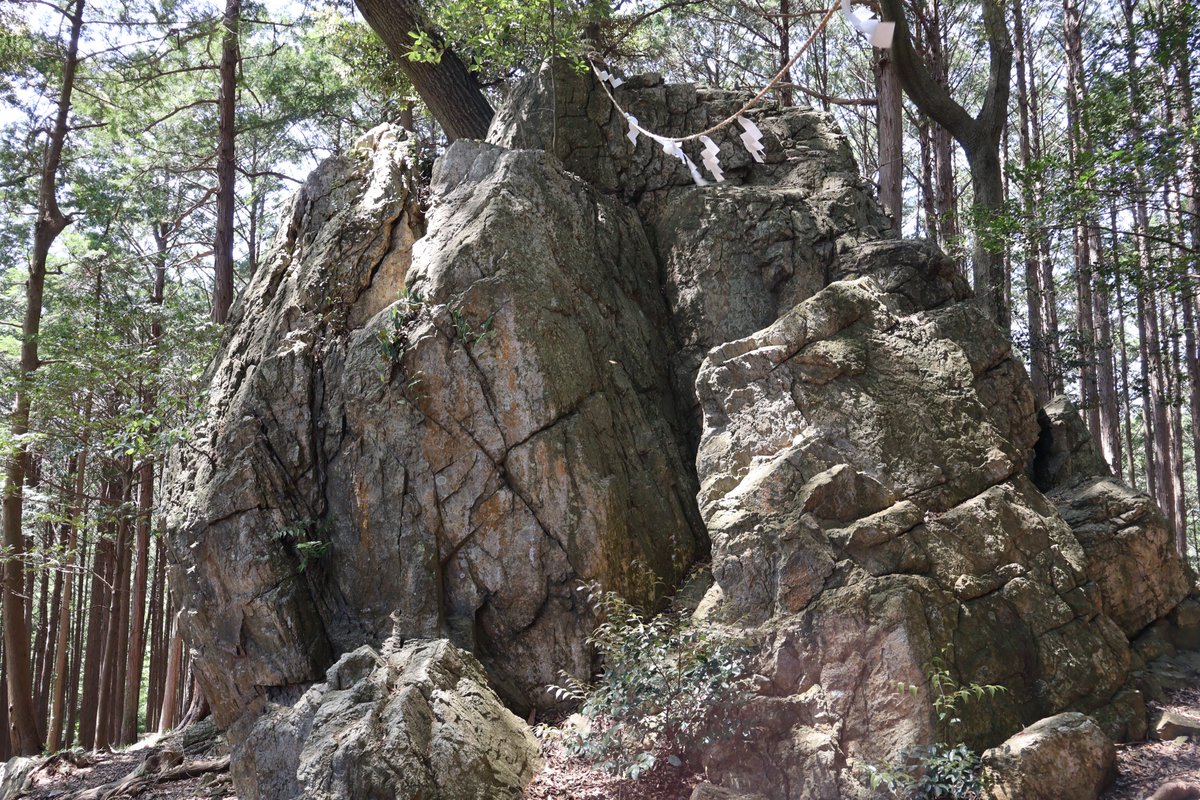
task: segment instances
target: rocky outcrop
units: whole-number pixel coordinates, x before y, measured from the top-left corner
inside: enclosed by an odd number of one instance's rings
[[[766,644],[764,672],[770,683],[751,713],[774,727],[767,746],[715,755],[713,765],[740,788],[788,787],[781,797],[857,796],[857,766],[889,760],[907,743],[938,740],[925,671],[940,660],[962,683],[1001,684],[1009,689],[963,714],[964,726],[952,735],[988,744],[1037,719],[1070,707],[1099,712],[1115,734],[1123,734],[1139,713],[1137,694],[1127,686],[1130,646],[1119,624],[1106,614],[1088,574],[1088,556],[1070,527],[1026,475],[1027,460],[1039,435],[1027,380],[1002,336],[971,303],[958,302],[911,314],[888,285],[864,278],[833,283],[758,334],[713,349],[697,383],[706,419],[700,451],[701,505],[714,544],[714,571],[729,619],[753,626]],[[1156,615],[1159,607],[1147,595],[1137,611]],[[923,686],[916,697],[901,695],[896,685]],[[951,287],[914,295],[954,296]]]
[[[13,800],[24,795],[29,787],[33,773],[40,767],[44,759],[37,757],[30,757],[16,756],[0,765],[0,800]]]
[[[671,586],[705,545],[669,384],[666,312],[653,273],[653,258],[636,215],[560,171],[543,155],[462,142],[439,163],[427,236],[413,247],[413,214],[404,189],[403,146],[384,143],[323,165],[295,198],[274,250],[236,312],[234,327],[209,375],[208,426],[173,464],[177,502],[169,505],[174,587],[202,680],[223,725],[292,686],[316,681],[335,655],[391,635],[448,637],[479,654],[510,703],[534,704],[561,669],[586,677],[592,664],[584,643],[591,617],[574,595],[581,581],[598,580],[638,597],[654,589],[630,583],[628,564],[638,561]]]
[[[592,579],[637,601],[674,584],[711,543],[716,584],[700,606],[710,624],[736,625],[756,646],[763,683],[747,708],[757,731],[751,741],[709,752],[709,773],[740,793],[836,800],[865,796],[860,766],[886,762],[909,745],[941,739],[926,673],[936,664],[961,683],[1002,684],[1008,689],[969,708],[954,736],[984,747],[1064,709],[1088,712],[1114,738],[1144,731],[1144,701],[1131,674],[1186,640],[1198,620],[1180,603],[1192,587],[1159,512],[1106,473],[1069,405],[1051,405],[1039,417],[1023,367],[1001,332],[980,314],[957,267],[928,244],[895,240],[828,116],[809,110],[764,108],[751,113],[766,134],[767,164],[754,164],[731,132],[716,135],[729,182],[696,188],[686,169],[648,142],[631,146],[622,120],[590,76],[553,64],[519,85],[485,142],[455,142],[436,165],[427,220],[409,200],[403,147],[385,130],[317,171],[294,200],[272,254],[251,285],[210,375],[209,422],[174,458],[170,511],[172,583],[197,668],[221,723],[231,724],[239,789],[256,798],[414,793],[384,762],[396,752],[425,752],[426,727],[393,742],[357,720],[412,719],[385,691],[408,666],[372,656],[388,638],[446,640],[478,656],[499,696],[518,710],[547,701],[541,690],[563,670],[585,677],[593,666],[584,641],[594,621],[576,587]],[[741,105],[741,94],[672,86],[653,76],[627,80],[620,98],[645,126],[671,136],[703,129]],[[498,797],[525,778],[523,732],[503,719],[515,741]],[[470,659],[442,641],[438,656],[480,686]],[[295,761],[259,745],[270,734],[294,743]],[[436,791],[438,768],[415,768],[424,791]],[[328,741],[348,743],[327,758]]]
[[[1039,721],[983,754],[984,773],[990,800],[1095,800],[1111,781],[1115,774],[1116,758],[1114,745],[1093,719],[1078,713],[1064,713]]]
[[[400,642],[388,639],[380,652],[366,645],[342,656],[328,671],[324,682],[312,686],[293,704],[272,706],[246,731],[237,731],[238,745],[233,754],[239,795],[247,800],[327,800],[408,797],[432,800],[513,800],[520,797],[540,762],[540,747],[525,724],[500,704],[476,659],[444,640]]]
[[[713,133],[727,181],[698,190],[686,168],[644,137],[635,147],[625,137],[628,124],[591,78],[563,62],[553,62],[518,86],[510,102],[497,113],[488,139],[506,147],[535,148],[555,154],[568,171],[636,206],[657,255],[658,271],[678,345],[671,355],[676,396],[691,421],[693,445],[701,427],[693,386],[700,362],[711,347],[748,335],[772,323],[779,314],[820,290],[843,265],[842,256],[858,244],[879,240],[890,227],[859,173],[846,140],[828,115],[808,109],[759,108],[751,113],[764,134],[766,164],[755,164],[739,140],[736,126]],[[747,100],[744,93],[666,84],[657,74],[630,77],[620,88],[621,100],[642,125],[661,134],[683,136],[705,128],[737,110]],[[699,164],[699,144],[692,142],[684,146]]]
[[[1131,639],[1174,609],[1193,584],[1185,563],[1176,556],[1174,535],[1162,513],[1149,498],[1114,480],[1105,461],[1074,406],[1065,398],[1059,398],[1038,413],[1042,430],[1033,477],[1056,506],[1084,548],[1088,562],[1087,571],[1106,612]]]

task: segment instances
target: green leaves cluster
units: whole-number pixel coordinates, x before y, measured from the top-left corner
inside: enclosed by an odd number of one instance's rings
[[[873,790],[884,789],[894,796],[921,800],[943,798],[958,800],[975,800],[982,797],[981,763],[979,755],[965,744],[950,746],[938,743],[908,750],[902,762],[889,768],[868,766],[869,784]]]
[[[962,742],[953,745],[937,742],[906,749],[895,762],[887,766],[869,765],[865,767],[869,787],[873,790],[886,792],[886,796],[916,800],[936,800],[940,798],[959,800],[976,800],[983,797],[982,767],[979,754]],[[1008,691],[1004,686],[977,683],[963,684],[956,679],[948,668],[944,655],[935,657],[926,669],[926,687],[932,697],[932,704],[939,728],[948,738],[953,737],[957,728],[962,723],[961,714],[968,704]],[[897,688],[903,693],[919,696],[923,687],[912,684],[899,684]]]
[[[322,521],[310,519],[301,519],[276,532],[274,538],[295,551],[300,563],[296,573],[303,573],[314,563],[327,556],[332,545],[328,538],[332,529],[328,520]]]
[[[605,19],[611,14],[611,3],[594,0],[446,0],[430,7],[434,20],[445,33],[444,43],[423,32],[413,34],[413,46],[409,56],[412,60],[437,63],[446,48],[452,49],[486,84],[511,78],[551,57],[579,58],[585,50],[588,24]]]
[[[580,702],[579,712],[589,723],[584,729],[562,735],[567,750],[613,774],[635,779],[664,760],[676,767],[695,759],[705,745],[746,735],[746,723],[736,714],[754,688],[747,646],[740,641],[694,624],[677,610],[648,616],[618,595],[593,584],[586,587],[591,602],[603,620],[588,640],[603,663],[603,674],[592,684],[568,679],[565,686],[550,687],[559,700]]]

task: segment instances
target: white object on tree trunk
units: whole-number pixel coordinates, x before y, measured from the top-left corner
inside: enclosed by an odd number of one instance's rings
[[[866,11],[866,15],[860,13],[860,9],[851,9],[850,0],[841,0],[841,9],[847,20],[856,30],[869,38],[871,45],[877,48],[886,49],[891,47],[895,28],[895,22],[881,21]]]

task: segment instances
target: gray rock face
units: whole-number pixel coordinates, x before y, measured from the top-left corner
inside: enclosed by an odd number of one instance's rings
[[[701,504],[714,544],[713,567],[729,618],[755,627],[767,642],[765,671],[770,683],[754,712],[774,726],[767,747],[715,755],[713,765],[739,788],[788,787],[785,796],[856,796],[856,765],[886,761],[906,744],[938,738],[927,695],[903,696],[896,684],[927,686],[923,673],[939,656],[962,682],[1005,685],[1010,690],[965,713],[960,737],[979,742],[996,741],[1025,722],[1071,707],[1108,709],[1126,685],[1130,651],[1120,626],[1103,613],[1087,574],[1088,557],[1067,524],[1024,473],[1037,434],[1029,385],[1000,334],[967,302],[907,315],[895,292],[869,278],[834,283],[751,337],[721,345],[708,355],[697,384],[706,419],[700,451]],[[954,297],[951,287],[908,294]],[[1126,719],[1118,712],[1110,724],[1119,729]]]
[[[990,783],[988,794],[989,800],[1096,800],[1115,775],[1115,747],[1094,720],[1080,713],[1064,713],[1038,721],[983,755],[985,774]]]
[[[238,731],[239,744],[232,754],[239,794],[248,800],[390,800],[404,797],[431,800],[516,800],[540,764],[540,747],[525,724],[499,703],[476,659],[444,640],[411,641],[401,645],[389,639],[380,653],[366,645],[342,656],[327,672],[325,683],[313,684],[294,705],[271,706],[247,731]]]
[[[705,542],[669,382],[667,320],[648,245],[635,214],[557,169],[544,155],[462,142],[440,161],[427,236],[414,246],[401,145],[384,143],[322,167],[298,194],[273,254],[250,287],[210,376],[209,419],[192,449],[176,452],[171,513],[172,579],[202,679],[221,724],[319,677],[334,655],[391,635],[447,637],[478,653],[511,703],[534,704],[562,668],[585,677],[592,663],[584,645],[591,617],[574,593],[582,580],[597,580],[638,597],[655,589],[630,583],[628,564],[639,560],[670,586],[683,574]]]
[[[429,765],[427,714],[392,706],[383,689],[409,668],[371,655],[388,637],[446,639],[477,655],[499,695],[518,708],[546,701],[541,689],[563,670],[585,677],[593,665],[583,642],[594,622],[576,587],[592,579],[637,601],[657,591],[633,578],[637,561],[670,587],[711,544],[716,584],[701,605],[705,619],[740,626],[757,645],[764,684],[746,711],[756,719],[754,741],[708,753],[709,773],[739,792],[830,800],[865,797],[860,767],[949,734],[937,726],[925,673],[938,658],[958,681],[1005,685],[1009,690],[970,707],[954,737],[986,747],[1039,719],[1069,709],[1091,712],[1112,737],[1138,734],[1146,711],[1129,673],[1200,633],[1200,616],[1179,605],[1192,586],[1157,510],[1101,472],[1077,416],[1064,404],[1037,414],[1026,373],[1003,335],[979,313],[956,266],[927,244],[895,240],[828,117],[803,108],[752,112],[766,134],[767,164],[757,165],[728,131],[717,137],[729,183],[695,188],[685,168],[643,139],[636,147],[593,77],[552,64],[517,87],[485,143],[455,142],[436,166],[427,220],[410,203],[402,149],[386,131],[315,173],[294,201],[272,255],[251,284],[212,372],[206,428],[174,457],[170,518],[173,589],[214,713],[231,731],[239,789],[251,798],[447,796],[431,766],[404,784],[386,760],[414,748]],[[667,85],[654,76],[629,79],[619,96],[646,127],[675,136],[702,129],[739,107],[744,95]],[[518,724],[502,761],[524,777],[525,734]],[[445,644],[430,659],[463,676],[472,662]],[[411,738],[391,739],[365,721],[386,718]],[[270,734],[289,746],[258,747]]]
[[[0,800],[13,800],[24,795],[30,784],[32,775],[45,760],[38,757],[17,756],[0,765]]]
[[[580,73],[564,62],[553,62],[517,87],[510,103],[497,113],[488,139],[506,147],[537,148],[556,154],[565,168],[606,192],[616,193],[638,208],[655,251],[678,348],[671,357],[676,393],[697,432],[701,426],[693,387],[700,362],[709,348],[750,334],[772,323],[779,314],[820,290],[842,266],[839,259],[857,244],[879,240],[890,228],[857,170],[846,141],[829,116],[809,109],[760,107],[749,114],[763,130],[767,163],[755,164],[738,138],[739,126],[713,133],[727,181],[698,191],[687,169],[643,136],[635,146],[626,137],[627,123],[597,85],[591,73]],[[743,93],[664,84],[659,75],[633,76],[620,89],[621,103],[647,128],[664,135],[684,136],[706,128],[738,110],[748,97]],[[699,143],[690,141],[684,149],[700,164]]]
[[[1069,494],[1047,498],[1027,475],[1040,432],[1026,375],[1004,340],[933,258],[922,271],[920,259],[894,243],[882,252],[870,246],[838,280],[753,335],[711,349],[696,382],[706,424],[698,455],[701,509],[713,541],[713,566],[726,619],[751,627],[765,644],[763,672],[770,682],[749,711],[769,731],[754,748],[722,748],[711,753],[710,768],[732,786],[790,797],[838,798],[862,795],[860,767],[888,761],[908,744],[947,738],[989,745],[1031,721],[1071,708],[1094,712],[1113,737],[1144,731],[1144,704],[1128,679],[1133,656],[1128,639],[1175,607],[1189,591],[1184,571],[1148,502],[1108,479],[1103,499],[1073,483]],[[963,725],[949,732],[936,727],[925,673],[939,658],[961,683],[1000,684],[1009,690],[963,710]],[[897,684],[922,687],[915,696],[902,695]],[[1166,580],[1145,580],[1161,568]]]

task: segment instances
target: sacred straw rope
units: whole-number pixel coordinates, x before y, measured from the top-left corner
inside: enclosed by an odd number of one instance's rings
[[[732,123],[759,103],[767,93],[777,86],[825,28],[840,8],[840,0],[835,0],[818,25],[788,62],[783,66],[770,82],[736,112],[705,130],[682,137],[660,137],[680,143],[695,140],[718,131]],[[615,98],[606,80],[600,82],[611,102],[627,120],[630,116]],[[589,63],[595,71],[599,69],[589,57]]]

